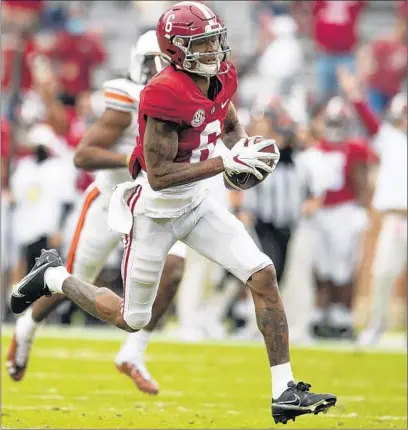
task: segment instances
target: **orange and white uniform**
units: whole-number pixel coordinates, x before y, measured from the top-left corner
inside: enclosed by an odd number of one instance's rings
[[[104,169],[96,172],[94,182],[87,188],[81,201],[71,217],[66,233],[70,239],[67,254],[67,270],[75,276],[89,283],[94,283],[112,251],[117,248],[121,241],[122,235],[109,229],[107,222],[107,212],[111,195],[116,185],[131,180],[127,167],[122,169]],[[128,79],[121,78],[108,81],[103,85],[105,107],[122,112],[127,112],[131,114],[131,123],[111,148],[112,151],[130,155],[135,145],[138,134],[138,114],[139,96],[144,86],[135,83]],[[186,250],[185,245],[177,243],[170,253],[184,258]]]

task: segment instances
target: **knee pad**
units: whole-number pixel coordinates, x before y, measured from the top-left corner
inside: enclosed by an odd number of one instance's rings
[[[161,259],[156,256],[152,256],[138,255],[136,254],[134,258],[130,276],[132,281],[137,284],[144,285],[149,285],[153,286],[155,284],[159,281],[164,264],[165,258]]]
[[[123,317],[124,320],[128,326],[135,330],[139,330],[145,327],[149,322],[152,314],[151,311],[135,311],[129,310]]]

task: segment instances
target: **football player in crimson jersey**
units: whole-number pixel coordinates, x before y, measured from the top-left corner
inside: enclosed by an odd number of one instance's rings
[[[109,290],[97,288],[74,277],[67,271],[55,250],[44,251],[34,270],[15,287],[11,302],[13,312],[21,312],[40,296],[58,292],[64,293],[85,310],[127,331],[141,330],[149,321],[166,255],[173,244],[179,240],[227,269],[251,289],[259,328],[263,334],[272,374],[272,414],[276,422],[284,423],[300,415],[325,411],[336,403],[335,395],[310,393],[310,384],[294,381],[290,363],[288,327],[284,307],[280,296],[273,262],[260,251],[239,220],[225,208],[217,204],[206,191],[201,180],[223,173],[251,173],[262,179],[261,169],[271,173],[278,160],[278,149],[271,153],[260,152],[265,148],[275,146],[274,141],[249,138],[238,121],[235,109],[231,101],[237,87],[236,70],[229,60],[230,49],[226,40],[226,29],[220,19],[205,5],[195,2],[183,2],[171,6],[159,19],[156,32],[161,53],[171,63],[151,80],[141,94],[139,109],[140,134],[137,159],[143,170],[136,181],[119,185],[113,193],[109,208],[108,222],[112,228],[126,234],[123,266],[124,300]],[[221,138],[230,150],[221,156],[210,158],[217,140]]]
[[[313,334],[318,336],[353,337],[351,308],[353,296],[353,287],[361,235],[365,227],[366,214],[365,210],[369,203],[370,196],[369,177],[369,165],[378,161],[364,139],[350,139],[351,115],[350,107],[339,97],[334,97],[328,103],[323,115],[323,136],[320,140],[319,149],[324,152],[327,168],[326,173],[327,181],[326,194],[322,207],[315,216],[316,248],[314,255],[314,268],[317,288],[316,307],[312,316],[311,327]]]
[[[85,192],[84,198],[75,210],[75,225],[72,229],[72,240],[68,251],[67,268],[74,275],[89,283],[95,282],[113,249],[120,244],[121,234],[108,230],[106,209],[113,189],[116,185],[129,179],[128,163],[138,132],[137,109],[140,93],[146,84],[162,67],[156,35],[153,30],[142,35],[132,50],[128,77],[107,81],[104,85],[104,100],[106,108],[98,120],[85,134],[75,154],[74,162],[77,168],[95,171],[95,179]],[[157,382],[151,377],[145,366],[143,355],[151,334],[159,320],[170,304],[177,290],[183,271],[186,245],[178,241],[169,252],[161,279],[161,287],[153,308],[153,317],[147,326],[138,333],[130,333],[115,360],[118,370],[130,377],[141,391],[151,394],[157,394],[159,389]],[[16,329],[9,348],[7,358],[7,370],[11,378],[16,381],[23,379],[27,366],[30,351],[36,331],[42,321],[68,297],[62,294],[56,294],[51,297],[43,297],[34,303],[31,309],[16,321]]]
[[[358,339],[358,345],[363,347],[372,345],[379,341],[387,326],[389,304],[392,288],[397,278],[406,267],[407,263],[407,220],[408,216],[407,201],[407,93],[398,93],[392,100],[388,108],[386,117],[383,122],[379,121],[368,105],[361,90],[359,80],[355,76],[345,69],[338,70],[339,84],[353,105],[369,135],[373,138],[372,145],[379,157],[380,161],[372,204],[373,209],[382,215],[382,226],[377,240],[372,273],[373,284],[371,310],[367,328],[360,335]]]

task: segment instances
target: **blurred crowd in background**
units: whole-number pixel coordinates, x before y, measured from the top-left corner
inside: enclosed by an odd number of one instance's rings
[[[366,322],[370,293],[371,261],[381,218],[375,211],[368,210],[364,219],[360,243],[356,244],[360,254],[346,311],[337,309],[339,317],[332,320],[343,329],[322,333],[313,329],[314,272],[312,258],[315,226],[312,222],[320,210],[319,199],[327,186],[325,179],[310,178],[319,168],[317,142],[321,136],[327,102],[335,96],[344,96],[345,89],[339,82],[339,72],[345,66],[359,83],[368,103],[381,123],[394,96],[406,88],[407,66],[407,1],[263,1],[249,0],[239,2],[203,1],[224,19],[240,81],[235,103],[241,120],[252,134],[276,138],[281,150],[281,160],[275,173],[251,193],[225,195],[230,207],[245,223],[275,262],[294,337],[302,338],[307,331],[311,335],[337,338],[353,336],[349,328]],[[171,1],[85,1],[3,0],[1,5],[2,23],[1,218],[2,320],[13,321],[7,303],[10,286],[30,270],[40,248],[58,247],[64,255],[72,237],[69,220],[73,208],[92,179],[91,173],[76,170],[73,163],[74,152],[85,130],[105,110],[101,87],[105,80],[126,75],[130,49],[142,32],[155,27],[156,21]],[[202,285],[195,285],[194,275],[182,283],[179,302],[168,316],[180,321],[180,336],[190,339],[228,336],[252,338],[257,336],[250,300],[245,289],[220,270],[189,252],[190,266],[209,274]],[[110,258],[97,283],[121,292],[120,264],[122,251],[119,247]],[[405,325],[404,312],[406,301],[404,270],[397,283],[391,306],[391,326]],[[96,320],[83,314],[72,304],[64,303],[51,320],[64,324],[97,324]],[[351,133],[357,138],[369,138],[366,128],[355,116]],[[34,126],[48,124],[46,131]]]

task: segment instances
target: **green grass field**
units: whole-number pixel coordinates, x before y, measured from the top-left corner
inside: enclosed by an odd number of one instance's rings
[[[149,369],[161,385],[161,393],[155,397],[149,397],[137,391],[130,380],[116,371],[112,362],[121,340],[115,339],[54,338],[43,335],[36,340],[26,378],[18,383],[11,381],[4,370],[4,360],[10,336],[2,334],[2,428],[228,428],[310,428],[314,429],[333,428],[407,428],[407,370],[406,355],[402,353],[360,353],[320,349],[292,349],[292,359],[296,378],[312,383],[315,390],[333,392],[339,396],[338,404],[326,415],[300,417],[286,426],[275,425],[270,415],[270,373],[264,349],[257,345],[188,344],[152,342],[148,350]]]

